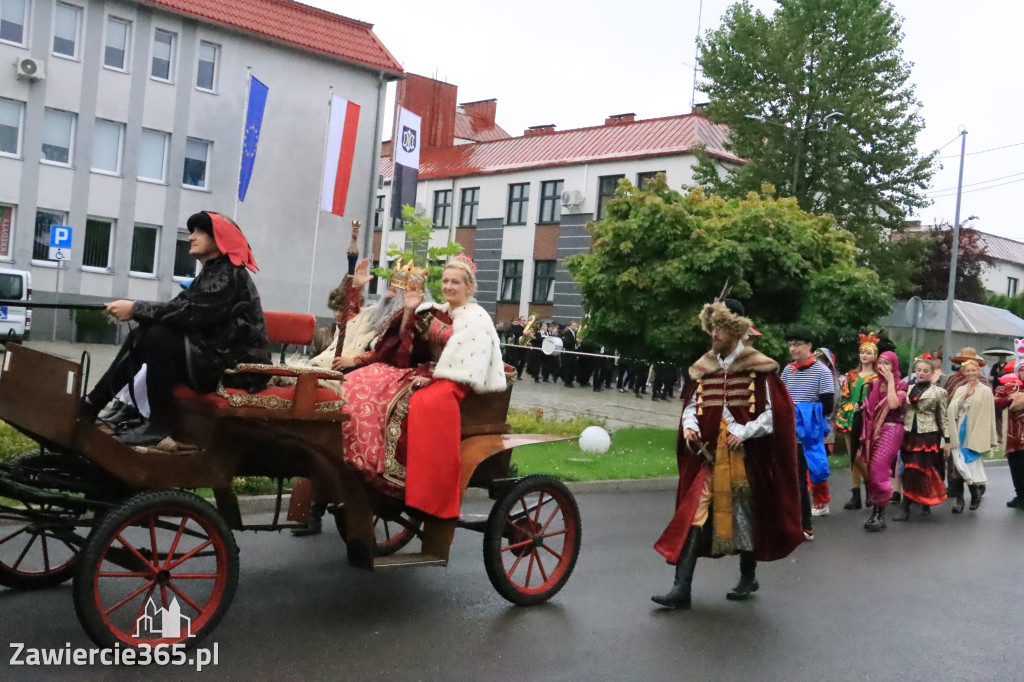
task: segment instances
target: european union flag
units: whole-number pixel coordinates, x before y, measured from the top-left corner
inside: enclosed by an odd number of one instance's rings
[[[250,76],[249,96],[248,100],[238,190],[238,201],[244,201],[249,183],[252,175],[268,92],[268,87],[256,78]]]

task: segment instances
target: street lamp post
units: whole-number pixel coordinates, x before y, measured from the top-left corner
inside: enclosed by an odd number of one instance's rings
[[[955,299],[955,291],[958,255],[961,200],[966,138],[967,130],[962,128],[960,132],[961,140],[961,149],[958,182],[955,209],[954,223],[952,229],[952,236],[950,272],[948,283],[944,339],[944,349],[942,363],[943,372],[948,374],[951,368],[950,358],[952,351],[951,347],[952,339],[952,321]]]

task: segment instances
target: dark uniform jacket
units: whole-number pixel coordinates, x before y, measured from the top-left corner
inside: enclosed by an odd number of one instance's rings
[[[164,303],[135,301],[132,316],[141,324],[156,323],[182,331],[185,339],[185,352],[191,388],[199,392],[210,392],[216,389],[224,371],[240,363],[269,363],[271,359],[267,346],[264,316],[258,291],[245,267],[232,265],[227,255],[206,262],[201,271],[189,287],[171,301]],[[239,374],[223,376],[224,385],[255,392],[265,387],[268,376]]]

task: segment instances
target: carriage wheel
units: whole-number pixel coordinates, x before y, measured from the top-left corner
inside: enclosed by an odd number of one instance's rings
[[[78,552],[84,538],[75,534],[75,522],[85,513],[63,508],[58,505],[23,502],[24,511],[10,511],[12,523],[0,523],[0,584],[13,589],[27,590],[40,589],[59,585],[72,577]],[[51,479],[58,476],[72,476],[65,466],[70,458],[58,454],[33,451],[17,455],[9,461],[8,466],[21,482],[31,483],[47,490],[57,490],[49,481],[44,483],[41,478]]]
[[[504,598],[518,605],[536,605],[548,600],[562,588],[571,575],[579,554],[581,538],[581,525],[579,509],[572,494],[562,482],[550,476],[532,475],[522,479],[497,500],[489,515],[483,541],[484,564],[491,583]]]
[[[408,545],[416,536],[416,531],[422,525],[422,521],[412,518],[406,512],[400,512],[400,520],[390,519],[375,513],[373,517],[375,540],[375,556],[384,556],[393,554]],[[333,511],[336,525],[343,540],[347,541],[347,531],[345,526],[344,507],[339,507]]]
[[[101,647],[177,644],[192,648],[214,629],[229,608],[237,586],[239,566],[238,550],[231,531],[213,506],[194,494],[172,490],[139,493],[103,517],[88,538],[74,577],[73,592],[76,614],[92,640]]]

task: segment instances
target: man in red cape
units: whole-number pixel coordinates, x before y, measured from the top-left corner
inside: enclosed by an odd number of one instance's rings
[[[803,540],[798,482],[794,406],[778,374],[778,364],[744,342],[752,326],[739,302],[728,299],[705,305],[700,315],[702,327],[711,337],[713,348],[689,368],[690,380],[682,396],[684,406],[677,443],[679,478],[675,514],[654,548],[676,567],[674,584],[668,594],[651,597],[661,607],[690,609],[692,579],[697,557],[740,554],[741,581],[726,597],[731,600],[747,600],[759,587],[755,574],[757,562],[786,558]]]

